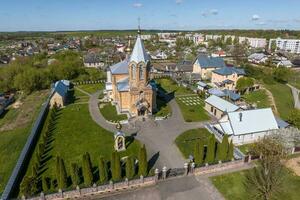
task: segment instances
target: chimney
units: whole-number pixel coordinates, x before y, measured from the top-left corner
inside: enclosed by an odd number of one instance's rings
[[[242,122],[242,113],[239,113],[239,121]]]

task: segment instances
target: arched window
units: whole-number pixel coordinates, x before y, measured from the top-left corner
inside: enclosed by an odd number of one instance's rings
[[[144,69],[142,64],[140,64],[139,67],[139,78],[140,80],[144,80]]]
[[[136,65],[134,64],[132,64],[132,79],[135,80],[136,78]]]

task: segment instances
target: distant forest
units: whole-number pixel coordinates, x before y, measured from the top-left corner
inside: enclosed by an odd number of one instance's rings
[[[18,40],[35,39],[43,37],[51,37],[59,39],[64,37],[73,36],[82,36],[89,35],[107,37],[118,36],[135,35],[137,30],[94,30],[96,31],[68,31],[46,32],[0,32],[0,40]],[[272,38],[277,38],[277,37],[294,39],[295,38],[300,38],[300,31],[292,30],[243,30],[234,29],[230,30],[204,30],[190,31],[168,30],[143,30],[143,34],[154,34],[160,32],[194,32],[206,34],[227,35],[231,35],[253,37],[260,37],[269,39]]]

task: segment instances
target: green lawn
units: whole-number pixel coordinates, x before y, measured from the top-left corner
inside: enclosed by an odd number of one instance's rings
[[[247,103],[252,104],[256,104],[258,108],[266,108],[271,106],[270,103],[270,102],[265,90],[260,90],[252,92],[251,92],[247,94],[243,95],[243,98]]]
[[[207,145],[208,139],[211,134],[208,130],[204,128],[199,128],[201,129],[195,129],[189,130],[185,132],[178,136],[175,140],[175,142],[177,146],[182,153],[185,158],[187,158],[190,156],[188,155],[193,155],[194,147],[197,140],[201,140],[205,142],[203,143]]]
[[[103,83],[100,83],[96,84],[86,84],[75,86],[77,87],[91,94],[92,94],[98,91],[98,90],[102,90],[104,89],[104,85]]]
[[[103,115],[106,120],[115,122],[123,120],[126,120],[127,119],[127,115],[125,114],[120,114],[120,115],[118,114],[115,106],[110,103],[105,103],[107,104],[101,104],[99,105],[101,114]]]
[[[246,154],[250,151],[252,146],[254,145],[252,144],[245,144],[243,145],[237,146],[240,151],[245,154]]]
[[[292,95],[291,90],[289,87],[284,84],[276,83],[272,84],[265,84],[265,87],[269,90],[270,90],[274,97],[276,105],[277,108],[281,118],[285,120],[288,118],[290,112],[293,108],[294,104]]]
[[[292,73],[288,81],[289,83],[290,84],[299,89],[300,89],[300,71],[295,71],[297,70],[293,71],[292,72]]]
[[[0,129],[1,127],[0,136],[0,194],[2,193],[7,182],[16,163],[20,153],[24,146],[27,140],[32,124],[34,120],[37,116],[40,110],[41,105],[45,100],[48,92],[44,91],[39,92],[35,92],[21,100],[22,104],[19,108],[10,108],[8,112],[0,119]]]
[[[194,105],[188,105],[186,104],[178,98],[176,96],[176,101],[178,104],[181,110],[181,112],[186,122],[192,122],[205,121],[210,119],[209,115],[208,114],[204,109],[204,104],[203,100],[199,100],[200,104]]]
[[[155,82],[157,83],[158,87],[165,91],[166,93],[170,93],[174,92],[176,94],[174,95],[179,95],[192,94],[192,91],[182,86],[178,86],[178,84],[174,81],[168,78],[162,78],[160,79],[156,79]]]
[[[103,129],[91,119],[88,107],[86,104],[71,104],[58,112],[55,128],[52,134],[53,142],[52,140],[50,150],[47,154],[48,160],[43,168],[39,170],[42,176],[50,177],[52,180],[56,179],[55,166],[55,159],[58,154],[63,158],[66,165],[68,175],[70,175],[70,167],[71,163],[78,163],[81,167],[82,159],[82,155],[86,152],[90,153],[92,161],[94,167],[97,167],[100,156],[104,156],[107,161],[110,159],[111,154],[114,149],[113,145],[114,141],[112,133]],[[127,150],[121,153],[121,157],[131,154],[132,155],[136,155],[140,144],[137,140],[127,139]],[[35,159],[34,156],[27,171],[27,175],[31,173],[31,166]]]
[[[250,195],[249,194],[246,190],[244,184],[246,171],[239,171],[241,172],[236,172],[219,176],[213,177],[210,178],[212,182],[215,186],[223,195],[227,200],[246,200],[251,199]],[[292,200],[297,200],[299,199],[300,177],[296,176],[287,170],[285,170],[285,176],[284,182],[282,186],[282,190],[279,195],[277,199]]]
[[[157,117],[164,117],[170,114],[171,114],[171,109],[169,105],[163,100],[159,98],[157,98],[156,102],[158,111],[155,113],[153,114]]]

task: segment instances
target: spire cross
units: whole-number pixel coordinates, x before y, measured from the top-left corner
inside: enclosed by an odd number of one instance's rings
[[[141,20],[139,16],[138,19],[138,34],[141,34],[140,25],[140,20]]]

